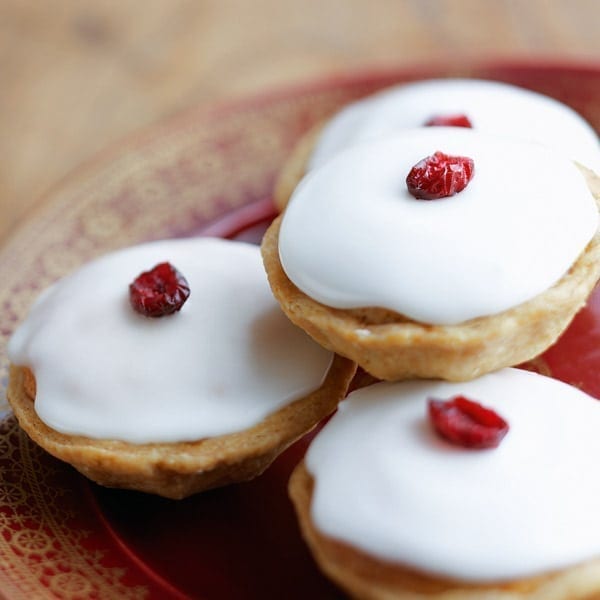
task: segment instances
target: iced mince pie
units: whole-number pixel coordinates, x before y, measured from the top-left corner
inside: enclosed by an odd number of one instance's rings
[[[102,485],[129,488],[176,498],[259,475],[285,448],[335,409],[354,373],[354,364],[321,348],[286,318],[273,298],[264,275],[258,247],[238,242],[203,238],[149,243],[109,254],[90,263],[55,284],[42,295],[9,342],[11,368],[8,397],[21,426],[39,445]]]
[[[600,275],[600,237],[598,233],[598,179],[588,171],[584,174],[571,160],[544,146],[482,134],[474,129],[451,127],[421,128],[347,150],[307,175],[295,191],[286,212],[275,220],[262,241],[263,256],[271,287],[287,316],[325,347],[354,360],[374,376],[382,379],[431,378],[464,380],[535,357],[554,342],[586,300]]]

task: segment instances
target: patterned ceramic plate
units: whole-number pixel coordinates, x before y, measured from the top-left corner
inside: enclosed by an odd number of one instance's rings
[[[463,69],[438,68],[379,73],[325,82],[214,110],[191,110],[126,142],[63,182],[0,251],[0,376],[3,399],[8,365],[4,345],[39,290],[90,258],[110,250],[146,240],[207,233],[258,239],[272,212],[268,198],[277,171],[299,134],[343,104],[392,83],[431,76],[471,76],[502,80],[540,91],[570,104],[600,130],[600,68],[539,65],[498,65]],[[287,477],[306,447],[307,439],[290,448],[260,479],[176,502],[135,493],[99,488],[28,441],[6,409],[0,428],[0,591],[7,599],[56,598],[334,598],[340,595],[318,573],[301,541],[285,491]],[[530,366],[582,387],[600,398],[600,294],[598,290],[557,345]]]

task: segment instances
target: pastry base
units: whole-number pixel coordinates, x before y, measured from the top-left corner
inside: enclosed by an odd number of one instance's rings
[[[542,575],[537,577],[506,582],[474,584],[431,576],[398,564],[388,563],[368,555],[346,544],[323,535],[315,528],[310,515],[314,481],[302,462],[295,470],[289,482],[289,492],[297,513],[302,533],[322,571],[338,585],[353,597],[368,600],[567,600],[600,599],[600,560],[595,560],[563,570]]]
[[[336,355],[323,384],[314,392],[280,409],[252,428],[235,433],[191,442],[140,444],[111,440],[99,440],[86,437],[64,434],[52,429],[40,420],[34,409],[35,379],[30,369],[11,366],[7,396],[20,425],[33,440],[52,455],[70,464],[87,477],[104,486],[131,489],[155,494],[174,499],[179,499],[204,490],[251,479],[261,474],[281,452],[316,425],[322,419],[333,412],[345,395],[356,369],[355,363]]]

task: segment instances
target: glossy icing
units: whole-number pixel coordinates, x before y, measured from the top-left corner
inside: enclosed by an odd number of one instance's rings
[[[349,105],[332,118],[323,130],[310,160],[310,168],[320,165],[342,150],[362,142],[390,135],[405,129],[421,127],[433,116],[459,114],[466,114],[475,129],[485,132],[548,145],[600,174],[600,143],[596,134],[589,124],[571,108],[547,96],[501,82],[461,79],[437,79],[396,86]]]
[[[278,249],[285,273],[305,294],[326,305],[338,308],[381,306],[419,321],[435,324],[456,324],[478,317],[500,313],[536,296],[557,282],[582,252],[597,230],[598,212],[593,197],[579,169],[571,161],[545,147],[484,134],[470,129],[437,127],[417,129],[349,149],[306,176],[294,192],[282,220]],[[414,164],[438,150],[452,155],[469,156],[475,161],[475,175],[465,190],[452,197],[431,201],[417,200],[408,193],[404,179]]]
[[[139,443],[194,440],[238,431],[255,425],[272,412],[319,386],[332,357],[286,319],[272,296],[264,274],[259,249],[254,245],[208,238],[155,242],[112,253],[92,262],[54,285],[42,295],[9,342],[9,358],[14,364],[31,366],[37,382],[36,412],[45,423],[60,432]],[[178,314],[156,319],[146,318],[133,311],[128,302],[128,285],[138,274],[165,260],[171,262],[189,280],[191,296]]]
[[[377,384],[352,393],[310,446],[305,462],[316,483],[310,512],[317,530],[378,558],[399,563],[423,572],[471,581],[507,580],[533,576],[555,569],[563,568],[600,556],[600,516],[596,505],[600,492],[600,473],[596,465],[600,456],[600,403],[579,390],[544,376],[516,369],[507,369],[467,382],[413,381]],[[509,424],[510,430],[498,448],[489,450],[467,450],[438,438],[426,416],[427,397],[446,399],[462,393],[497,411]]]

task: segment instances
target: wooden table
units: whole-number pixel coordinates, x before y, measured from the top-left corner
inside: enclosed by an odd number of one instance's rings
[[[0,243],[43,194],[82,161],[129,132],[190,105],[220,101],[316,77],[375,66],[397,66],[434,61],[468,61],[501,57],[600,61],[600,0],[301,0],[1,0],[0,7]]]

